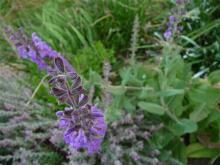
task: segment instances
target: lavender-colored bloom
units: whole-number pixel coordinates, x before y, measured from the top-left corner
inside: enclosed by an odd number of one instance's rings
[[[166,32],[164,34],[165,39],[168,40],[172,37],[172,31],[170,30],[166,30]]]
[[[55,51],[35,33],[32,34],[32,38],[28,39],[21,30],[15,33],[9,28],[5,31],[8,37],[15,46],[18,54],[21,58],[25,58],[30,60],[36,63],[40,69],[45,69],[52,78],[48,81],[51,86],[51,94],[55,96],[59,101],[59,103],[65,104],[68,106],[62,111],[58,111],[56,114],[59,119],[59,127],[64,129],[64,141],[71,147],[77,149],[85,149],[90,154],[98,151],[100,147],[101,143],[106,132],[107,126],[105,122],[103,112],[95,106],[88,104],[88,97],[85,93],[83,88],[81,84],[81,78],[77,74],[73,68],[63,56],[59,53]]]
[[[175,21],[175,16],[171,15],[170,17],[169,15],[169,22],[168,22],[171,26]]]
[[[58,57],[62,59],[66,66],[67,71],[70,72],[75,72],[75,71],[72,67],[62,55],[54,50],[45,42],[35,33],[32,33],[32,38],[30,39],[25,35],[22,29],[20,29],[16,32],[15,32],[9,27],[8,26],[5,30],[5,32],[9,39],[14,45],[17,51],[18,55],[22,58],[30,59],[32,61],[37,64],[40,69],[45,70],[46,70],[49,74],[52,69],[53,71],[53,64],[47,61],[54,61],[54,59]]]
[[[100,147],[103,138],[105,134],[107,128],[102,111],[95,106],[91,106],[87,105],[79,109],[73,109],[69,108],[68,110],[60,111],[56,113],[60,120],[59,123],[60,127],[65,128],[66,128],[66,130],[64,134],[64,141],[72,147],[76,149],[83,149],[87,150],[89,154],[91,154],[98,151]]]
[[[75,73],[67,73],[66,76],[64,72],[65,70],[65,65],[61,58],[55,59],[55,63],[58,75],[54,75],[50,82],[53,87],[51,93],[57,97],[60,102],[68,105],[69,107],[65,108],[64,111],[58,111],[56,114],[59,119],[59,127],[64,129],[64,140],[69,146],[78,150],[81,149],[85,149],[90,154],[98,151],[100,147],[103,138],[106,132],[107,126],[105,122],[103,112],[95,106],[90,105],[86,102],[88,102],[88,97],[84,93],[84,91],[81,85],[81,80],[79,76]],[[65,83],[72,81],[71,89]],[[61,78],[59,74],[61,71],[63,77]]]

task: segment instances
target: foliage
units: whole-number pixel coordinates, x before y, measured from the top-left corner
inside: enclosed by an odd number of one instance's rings
[[[23,27],[30,33],[35,31],[55,49],[63,53],[71,62],[79,73],[83,75],[83,83],[89,91],[89,101],[95,103],[104,109],[108,128],[100,153],[90,156],[66,148],[62,141],[61,132],[57,129],[54,117],[54,111],[63,107],[55,105],[55,99],[47,94],[48,86],[41,82],[45,73],[39,73],[36,66],[26,61],[22,61],[14,58],[14,54],[4,40],[0,37],[0,60],[5,63],[0,66],[0,73],[16,73],[9,77],[1,76],[0,83],[0,140],[0,163],[16,164],[20,163],[27,164],[120,164],[148,164],[181,165],[189,163],[188,158],[210,158],[210,165],[219,157],[220,147],[220,117],[219,106],[220,96],[219,45],[218,30],[219,22],[218,18],[219,4],[218,0],[199,0],[191,1],[185,6],[188,10],[181,23],[184,27],[182,33],[172,41],[164,41],[162,35],[166,28],[166,19],[174,5],[174,1],[152,0],[74,0],[62,0],[31,1],[23,0],[19,1],[3,0],[0,2],[1,26],[5,23]],[[33,99],[32,94],[40,82],[41,85]],[[14,68],[8,72],[4,69],[7,64]],[[14,122],[21,119],[19,124]],[[29,106],[25,106],[29,102]]]
[[[187,38],[183,37],[182,40],[181,45],[183,45],[185,49],[184,52],[184,56],[187,60],[193,64],[193,68],[194,72],[199,72],[199,75],[207,74],[215,70],[220,68],[220,59],[219,52],[219,27],[220,23],[218,18],[220,9],[219,2],[215,0],[205,1],[207,0],[203,0],[199,1],[193,1],[188,5],[189,11],[186,19],[188,23],[184,23],[185,25],[184,33]]]
[[[144,112],[144,117],[143,121],[157,121],[163,123],[164,127],[161,131],[157,131],[155,136],[152,137],[153,141],[148,140],[153,147],[155,142],[156,148],[159,149],[169,148],[172,152],[172,156],[186,164],[187,157],[195,157],[197,156],[196,152],[191,153],[188,150],[197,143],[201,143],[203,149],[211,147],[208,145],[219,141],[219,128],[216,122],[219,121],[218,102],[220,99],[220,91],[219,87],[214,85],[218,82],[219,71],[210,75],[209,79],[193,79],[189,64],[184,63],[176,46],[166,45],[162,55],[163,57],[158,66],[148,62],[141,63],[136,62],[132,65],[126,66],[119,71],[121,79],[116,85],[107,85],[107,91],[113,95],[112,102],[108,108],[106,113],[106,117],[110,123],[123,117],[124,112],[134,115],[141,110]],[[91,81],[94,85],[103,87],[105,82],[96,74],[96,78]],[[219,149],[214,148],[208,150],[204,156],[213,157],[217,156]],[[160,155],[162,161],[165,155]],[[186,136],[190,133],[190,137]],[[198,156],[200,151],[198,150]]]

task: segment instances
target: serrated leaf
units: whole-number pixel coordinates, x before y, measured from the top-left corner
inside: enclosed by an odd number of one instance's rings
[[[150,113],[158,115],[163,115],[165,113],[165,109],[161,106],[157,104],[153,103],[143,102],[139,102],[138,105],[140,108]]]

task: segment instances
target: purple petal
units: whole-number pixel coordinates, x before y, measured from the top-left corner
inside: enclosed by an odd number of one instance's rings
[[[99,117],[104,117],[103,112],[95,106],[92,106],[91,109],[92,115],[94,118]]]
[[[88,152],[89,155],[90,153],[90,155],[96,152],[100,149],[100,144],[101,146],[102,139],[95,139],[91,140],[88,144],[87,148]]]
[[[59,122],[59,126],[60,128],[64,128],[68,126],[70,122],[69,119],[65,118],[61,118]]]
[[[57,111],[56,114],[57,117],[62,117],[63,115],[63,111]]]

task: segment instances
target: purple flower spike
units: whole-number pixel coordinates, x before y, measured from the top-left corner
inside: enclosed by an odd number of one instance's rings
[[[54,63],[56,68],[55,73],[56,73],[50,81],[50,83],[52,86],[52,94],[57,97],[60,102],[69,105],[62,111],[58,111],[56,114],[59,119],[59,126],[65,129],[64,134],[64,140],[69,146],[78,150],[82,149],[86,150],[89,154],[91,154],[98,151],[101,145],[101,143],[106,132],[107,128],[105,121],[103,112],[95,106],[88,104],[88,96],[85,94],[81,84],[81,78],[75,73],[69,71],[66,75],[64,72],[66,69],[66,65],[60,57],[56,58]],[[68,82],[69,84],[71,81],[71,87],[65,84]],[[62,75],[62,79],[60,79],[60,72]]]
[[[101,143],[106,132],[107,128],[105,121],[103,112],[95,106],[91,106],[88,102],[88,96],[86,95],[81,83],[81,78],[77,74],[73,68],[63,56],[59,53],[55,51],[35,33],[32,34],[32,38],[28,39],[21,30],[15,33],[9,28],[5,31],[8,37],[15,46],[19,56],[30,60],[36,63],[40,69],[45,69],[52,78],[48,81],[51,86],[51,94],[58,98],[59,103],[66,104],[67,106],[64,111],[60,111],[56,112],[56,115],[59,119],[59,127],[65,130],[63,135],[65,143],[69,145],[69,146],[78,150],[81,149],[87,150],[88,154],[92,154],[98,151],[101,145]]]

